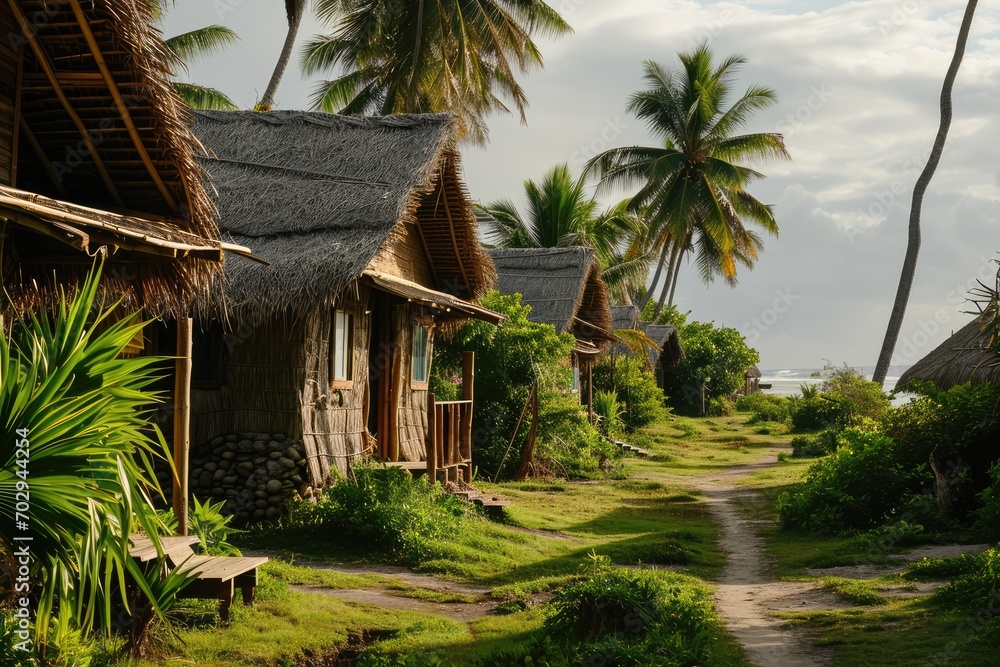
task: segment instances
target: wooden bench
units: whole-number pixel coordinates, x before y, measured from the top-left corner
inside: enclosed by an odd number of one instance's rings
[[[200,541],[197,536],[161,537],[160,541],[169,566],[197,575],[196,579],[180,592],[179,598],[214,598],[220,601],[219,608],[220,618],[228,620],[236,588],[241,589],[244,603],[248,606],[252,604],[258,580],[257,568],[268,561],[267,557],[204,556],[195,554],[192,547]],[[157,559],[156,547],[147,536],[132,536],[130,555],[141,562],[148,562]]]

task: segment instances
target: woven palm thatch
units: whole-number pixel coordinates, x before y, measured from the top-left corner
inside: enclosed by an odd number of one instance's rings
[[[206,293],[221,270],[221,256],[214,209],[204,185],[204,174],[195,160],[196,141],[188,126],[192,118],[168,81],[175,61],[152,24],[151,5],[147,0],[73,0],[45,3],[29,0],[12,0],[0,6],[0,23],[8,49],[0,50],[0,103],[13,111],[0,117],[0,182],[22,192],[39,194],[62,202],[125,214],[126,220],[143,220],[161,227],[161,236],[169,237],[173,228],[181,237],[202,239],[193,245],[215,249],[216,253],[152,253],[170,261],[149,261],[147,246],[137,250],[124,243],[109,264],[122,266],[114,280],[130,289],[132,296],[152,314],[185,312],[195,296]],[[16,303],[44,299],[57,284],[71,283],[90,262],[79,250],[67,253],[54,235],[44,238],[18,224],[18,215],[8,215],[13,226],[4,249],[4,282]],[[121,237],[108,230],[90,236],[90,243],[114,250]],[[52,221],[23,210],[23,214],[50,226]],[[59,251],[39,247],[39,239]]]
[[[760,370],[756,365],[752,365],[751,367],[747,369],[746,378],[751,379],[759,379],[763,376]]]
[[[912,366],[900,376],[897,386],[901,386],[907,382],[916,379],[926,380],[943,390],[965,383],[1000,382],[1000,356],[991,347],[990,334],[982,329],[981,317],[977,317]]]
[[[497,288],[503,294],[522,294],[522,302],[533,307],[529,317],[532,321],[554,325],[557,331],[572,333],[579,339],[604,341],[613,339],[610,334],[612,323],[608,289],[601,277],[601,269],[592,249],[583,247],[560,248],[489,249],[498,273]]]
[[[618,306],[611,306],[612,326],[612,330],[623,330],[636,329],[639,322],[639,310],[637,306],[633,305],[622,305]]]
[[[684,352],[681,346],[676,328],[671,325],[657,325],[643,323],[645,334],[658,345],[660,350],[649,350],[649,363],[654,368],[669,371],[674,369],[684,357]]]
[[[228,307],[259,313],[279,311],[304,312],[328,302],[360,277],[379,250],[407,224],[415,222],[440,290],[463,299],[479,299],[495,282],[494,265],[479,244],[474,211],[459,176],[458,123],[452,115],[405,115],[363,118],[301,112],[198,112],[194,131],[208,151],[202,161],[213,180],[220,229],[227,240],[252,247],[256,255],[271,262],[267,267],[240,257],[229,257],[226,268]]]

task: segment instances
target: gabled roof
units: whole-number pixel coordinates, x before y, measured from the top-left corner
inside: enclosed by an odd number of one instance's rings
[[[660,368],[671,371],[685,356],[679,340],[678,332],[673,325],[657,325],[645,323],[641,323],[640,328],[659,346],[661,350],[649,350],[649,363],[654,368]]]
[[[976,317],[903,373],[896,385],[901,386],[910,380],[919,379],[931,382],[940,389],[947,389],[953,386],[967,383],[1000,382],[1000,355],[990,347],[990,335],[982,330],[981,317]]]
[[[529,317],[532,321],[551,324],[560,332],[568,332],[583,340],[614,340],[610,334],[612,323],[608,290],[601,276],[601,270],[592,249],[581,247],[564,248],[489,249],[498,272],[497,289],[504,294],[521,293],[523,303],[533,306]]]
[[[258,310],[301,310],[328,302],[361,275],[382,246],[402,232],[404,224],[415,223],[438,284],[427,286],[469,301],[480,297],[492,286],[495,276],[492,262],[480,246],[473,208],[459,176],[458,123],[452,115],[402,115],[382,117],[352,117],[306,112],[198,112],[194,130],[208,152],[201,161],[212,178],[223,238],[253,248],[255,254],[271,263],[267,267],[235,256],[226,262],[228,304]]]
[[[110,255],[103,283],[128,297],[130,306],[144,306],[147,315],[184,314],[199,295],[204,296],[221,273],[221,246],[213,208],[194,154],[197,143],[188,126],[187,108],[174,91],[169,80],[175,60],[151,24],[151,4],[145,0],[70,0],[43,4],[33,0],[11,0],[0,5],[0,25],[7,36],[0,51],[0,104],[9,111],[0,118],[0,183],[3,187],[6,242],[3,253],[3,282],[15,308],[24,309],[51,298],[58,287],[72,283],[90,268],[90,255],[100,251]]]
[[[639,322],[640,313],[638,307],[634,305],[618,305],[610,307],[612,320],[612,330],[625,329],[636,329]]]

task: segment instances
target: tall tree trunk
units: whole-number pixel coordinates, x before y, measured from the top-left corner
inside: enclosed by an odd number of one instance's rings
[[[682,264],[681,260],[683,257],[683,252],[677,262],[672,279],[670,294],[667,306],[669,308],[673,306],[677,283]]]
[[[883,385],[903,322],[914,277],[921,239],[920,220],[923,197],[940,161],[952,119],[952,91],[964,54],[978,0],[969,0],[960,29],[953,58],[945,78],[940,98],[940,124],[929,159],[914,188],[910,213],[908,243],[896,296],[876,368],[872,380]]]
[[[257,111],[269,111],[274,103],[276,93],[291,58],[298,32],[305,10],[305,2],[299,1],[298,3],[294,2],[285,2],[288,15],[288,30],[282,50],[270,80],[262,98],[256,106]],[[292,6],[296,4],[302,5],[299,7]]]
[[[418,69],[420,62],[424,16],[425,0],[418,0],[418,8],[415,40],[413,58],[411,68],[411,79],[409,89],[407,93],[406,107],[416,111],[415,99],[416,95],[418,78]]]
[[[671,291],[672,285],[676,282],[677,267],[681,264],[680,260],[685,250],[686,244],[682,242],[676,244],[672,252],[667,276],[654,312],[654,321],[659,316],[663,309],[667,296]]]
[[[640,315],[646,304],[650,299],[657,284],[659,282],[662,271],[666,262],[667,253],[670,247],[669,236],[664,240],[657,266],[652,282],[644,295],[638,304]]]

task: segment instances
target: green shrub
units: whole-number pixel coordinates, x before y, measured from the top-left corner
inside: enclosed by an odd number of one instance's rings
[[[423,477],[414,479],[409,472],[400,468],[379,466],[372,464],[355,464],[349,477],[343,478],[325,492],[317,502],[293,501],[288,504],[284,528],[318,527],[343,536],[344,540],[369,547],[374,552],[389,555],[408,563],[417,564],[427,556],[430,540],[445,538],[455,534],[460,528],[469,507],[456,497],[445,493],[439,484],[432,485]]]
[[[190,528],[199,538],[202,552],[208,555],[227,556],[241,556],[240,550],[228,542],[230,536],[243,532],[230,526],[233,516],[225,516],[220,512],[225,502],[221,501],[214,505],[209,501],[204,504],[200,503],[197,497],[193,497],[193,506],[190,518]]]
[[[845,428],[858,425],[865,418],[880,420],[891,410],[891,402],[880,384],[869,380],[862,373],[845,365],[837,368],[827,368],[827,374],[820,386],[821,395],[836,405],[835,419],[838,426]]]
[[[622,417],[625,408],[619,401],[616,393],[608,391],[599,391],[594,393],[594,412],[599,417],[598,427],[605,436],[612,437],[620,434],[623,426]]]
[[[991,539],[996,540],[1000,539],[1000,463],[995,463],[990,470],[991,483],[979,496],[981,507],[975,511],[976,520],[976,528]]]
[[[791,440],[791,444],[793,448],[793,457],[798,458],[816,458],[828,455],[837,449],[837,431],[834,429],[827,429],[816,435],[796,435]]]
[[[594,368],[593,377],[595,390],[615,392],[624,409],[621,417],[623,424],[628,431],[634,431],[667,418],[669,413],[665,405],[665,396],[662,389],[658,386],[654,375],[646,369],[644,361],[637,357],[620,357],[616,360],[604,359]]]
[[[715,417],[730,416],[736,413],[736,409],[734,403],[725,397],[716,397],[709,400],[706,411],[707,416]]]
[[[764,394],[760,392],[738,397],[735,404],[736,410],[740,412],[750,412],[751,416],[747,423],[754,424],[769,422],[783,422],[787,420],[790,413],[791,401],[786,397]]]
[[[951,606],[980,613],[984,612],[995,615],[1000,608],[1000,549],[993,548],[970,557],[971,561],[967,572],[963,573],[947,586],[937,592],[934,596],[935,601]]]
[[[476,352],[476,408],[474,416],[474,459],[481,475],[508,479],[515,473],[520,453],[528,438],[529,420],[516,427],[528,399],[532,381],[538,380],[539,422],[537,448],[551,458],[551,468],[595,474],[608,451],[603,446],[595,428],[590,424],[577,394],[571,392],[573,373],[571,363],[574,340],[571,335],[557,333],[554,327],[529,321],[530,306],[522,304],[520,295],[504,295],[492,290],[482,301],[483,306],[508,316],[500,327],[476,320],[468,321],[450,342],[442,341],[435,345],[431,386],[445,394],[456,390],[445,387],[461,376],[461,351]]]
[[[717,327],[712,323],[693,322],[678,327],[679,338],[686,356],[666,379],[665,390],[672,406],[689,414],[699,414],[701,407],[702,386],[704,385],[707,400],[729,396],[735,393],[745,386],[746,371],[751,366],[759,362],[759,354],[747,344],[746,340],[735,328]]]
[[[582,581],[559,592],[551,603],[552,612],[544,624],[546,664],[602,664],[675,666],[705,664],[709,647],[718,626],[708,590],[687,582],[682,576],[651,571],[638,571],[612,567],[607,558],[597,558],[591,570]]]
[[[820,396],[808,398],[803,398],[796,401],[790,409],[790,419],[794,431],[809,431],[824,428],[837,423],[839,415],[838,405]]]
[[[927,465],[911,466],[902,464],[901,445],[884,435],[849,428],[839,435],[840,445],[832,455],[813,464],[802,483],[779,497],[778,506],[783,526],[832,533],[855,529],[866,530],[879,526],[904,504],[907,496],[917,493],[931,480]]]

